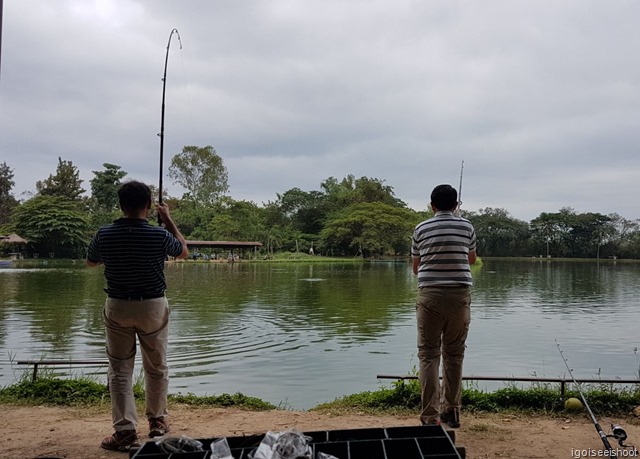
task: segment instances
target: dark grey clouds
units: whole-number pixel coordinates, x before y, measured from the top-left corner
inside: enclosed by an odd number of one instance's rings
[[[54,172],[58,155],[79,167],[87,189],[93,174],[105,162],[119,164],[131,177],[157,183],[162,75],[167,42],[172,27],[180,31],[183,50],[174,36],[169,55],[164,164],[185,145],[213,145],[229,169],[230,195],[260,204],[293,187],[316,191],[323,179],[350,174],[384,179],[414,209],[424,209],[432,186],[445,182],[458,186],[461,159],[465,161],[463,208],[501,207],[525,221],[568,205],[580,212],[618,213],[633,220],[640,217],[634,194],[640,168],[640,66],[638,62],[640,2],[563,1],[321,1],[293,0],[247,1],[7,0],[4,6],[2,69],[0,84],[0,159],[14,168],[17,195]],[[169,193],[179,196],[183,190],[170,186]]]

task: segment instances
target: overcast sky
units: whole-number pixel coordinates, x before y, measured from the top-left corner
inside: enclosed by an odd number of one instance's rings
[[[0,87],[0,160],[13,168],[17,198],[54,172],[59,157],[76,165],[88,191],[93,173],[105,163],[119,164],[132,178],[158,184],[162,82],[168,40],[173,28],[177,28],[170,45],[166,89],[164,169],[184,145],[214,146],[229,171],[230,196],[261,205],[290,189],[317,190],[327,177],[364,176],[384,180],[404,202],[416,210],[424,210],[432,187],[447,182],[458,188],[461,164],[464,160],[462,209],[505,208],[513,217],[525,220],[569,206],[580,212],[617,213],[628,219],[639,219],[638,186],[640,179],[640,2],[629,0],[485,0],[481,1],[425,0],[94,0],[4,0]],[[165,174],[164,184],[173,197],[184,193]]]

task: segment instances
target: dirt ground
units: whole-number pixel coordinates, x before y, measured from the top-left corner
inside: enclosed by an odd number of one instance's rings
[[[491,458],[581,458],[580,450],[602,450],[602,442],[586,414],[564,418],[491,414],[482,415],[462,413],[462,428],[457,429],[455,443],[466,448],[466,457],[470,459]],[[27,407],[2,405],[0,457],[13,459],[48,458],[128,458],[129,454],[102,450],[99,445],[102,438],[111,433],[110,416],[108,411],[59,407]],[[170,412],[171,431],[170,436],[198,438],[208,438],[279,431],[295,428],[302,431],[417,425],[417,417],[375,416],[361,414],[337,415],[281,410],[258,412],[231,409],[172,406]],[[625,419],[599,419],[607,434],[612,421],[623,425],[629,437],[628,444],[640,444],[640,423],[636,417]],[[148,441],[146,427],[141,425],[139,431],[141,443]],[[596,457],[597,451],[593,451],[590,457]],[[618,444],[612,440],[614,448]],[[627,449],[625,457],[630,457]]]

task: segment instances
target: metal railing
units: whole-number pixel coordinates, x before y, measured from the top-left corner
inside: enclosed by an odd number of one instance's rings
[[[498,381],[521,382],[541,382],[560,383],[560,396],[564,399],[567,384],[572,384],[575,382],[570,378],[555,378],[533,377],[519,377],[497,376],[463,376],[462,380],[479,381]],[[609,379],[600,378],[596,379],[580,379],[578,383],[594,383],[617,384],[640,384],[640,379]],[[379,374],[376,379],[386,379],[407,380],[418,379],[418,375],[391,375]]]
[[[104,360],[20,360],[16,362],[19,365],[24,365],[33,366],[32,381],[35,381],[37,378],[37,374],[39,366],[58,366],[67,365],[72,366],[76,365],[93,366],[104,366],[108,365],[108,361]]]
[[[573,379],[567,378],[563,378],[500,376],[478,376],[472,375],[461,377],[466,381],[487,381],[528,382],[559,383],[561,397],[564,398],[566,390],[566,385],[574,383]],[[16,362],[19,365],[24,365],[33,366],[32,381],[36,380],[39,366],[61,366],[65,365],[104,366],[108,366],[108,361],[104,360],[20,360]],[[640,384],[640,379],[622,379],[598,378],[596,379],[581,379],[579,383],[631,384]],[[395,375],[379,374],[375,377],[378,379],[413,380],[418,379],[418,375]]]

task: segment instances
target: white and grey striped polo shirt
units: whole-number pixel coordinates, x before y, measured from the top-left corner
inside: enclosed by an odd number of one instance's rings
[[[416,226],[413,235],[411,253],[413,257],[420,257],[420,263],[418,269],[418,287],[443,286],[472,286],[472,278],[468,258],[469,252],[476,249],[476,237],[474,227],[467,219],[455,216],[452,211],[438,211],[434,217],[422,222]]]

